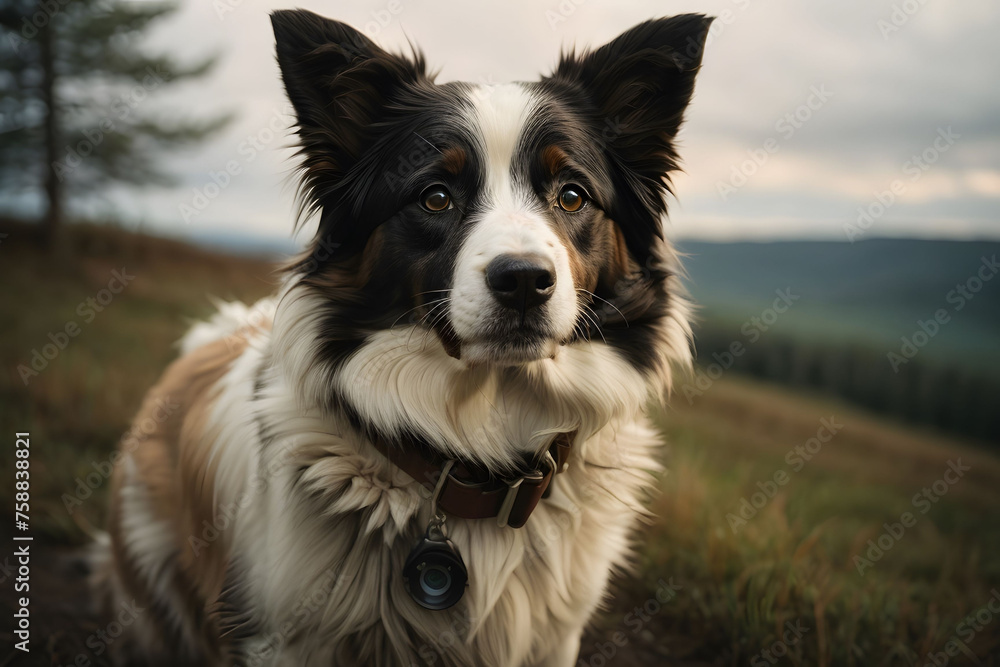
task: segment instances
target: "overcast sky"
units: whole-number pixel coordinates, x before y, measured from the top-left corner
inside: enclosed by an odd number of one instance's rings
[[[295,213],[290,137],[279,130],[291,121],[274,60],[268,10],[298,5],[352,24],[384,46],[398,50],[411,38],[441,72],[439,79],[495,83],[531,79],[552,69],[562,46],[600,45],[643,19],[697,10],[717,17],[681,139],[685,173],[675,178],[677,199],[671,206],[671,236],[702,239],[813,238],[846,239],[849,232],[861,236],[1000,237],[1000,14],[994,2],[946,2],[942,0],[844,0],[804,3],[794,0],[653,1],[567,0],[476,1],[370,0],[272,2],[255,0],[189,0],[180,13],[157,29],[149,46],[195,56],[219,51],[222,60],[210,78],[150,97],[146,104],[196,115],[222,109],[239,114],[231,128],[174,162],[185,183],[177,189],[117,193],[101,206],[175,235],[240,230],[257,236],[287,236]],[[233,160],[241,170],[207,205],[195,195]],[[180,205],[205,206],[185,224]],[[857,225],[860,207],[871,215]],[[260,152],[247,141],[255,136]]]

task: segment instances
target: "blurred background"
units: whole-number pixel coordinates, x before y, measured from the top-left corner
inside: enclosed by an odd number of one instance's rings
[[[989,3],[894,0],[797,3],[791,0],[458,2],[361,0],[294,3],[349,23],[392,50],[418,44],[444,80],[490,83],[533,79],[554,67],[560,49],[599,45],[643,19],[693,10],[716,16],[695,96],[680,138],[685,173],[677,175],[667,235],[686,254],[687,286],[699,306],[697,371],[678,383],[668,409],[656,415],[669,443],[661,492],[632,570],[618,576],[608,606],[582,644],[582,665],[681,664],[911,665],[997,664],[1000,639],[1000,326],[1000,176],[1000,12]],[[0,361],[0,422],[4,433],[32,432],[32,532],[49,547],[52,573],[66,564],[59,558],[105,521],[106,462],[148,387],[177,352],[173,345],[191,320],[212,312],[210,297],[252,300],[273,291],[276,264],[307,240],[290,235],[295,208],[290,113],[275,66],[268,11],[290,5],[269,1],[0,0]],[[39,583],[52,631],[26,664],[68,664],[81,655],[100,665],[83,588],[54,575]],[[12,482],[3,487],[3,536],[12,522]],[[0,561],[3,596],[11,593],[9,561]],[[13,480],[13,458],[2,457],[0,479]],[[663,602],[664,581],[677,593]]]

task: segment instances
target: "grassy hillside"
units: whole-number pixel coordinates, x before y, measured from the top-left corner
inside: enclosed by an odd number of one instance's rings
[[[582,665],[924,665],[928,653],[961,650],[948,664],[1000,664],[1000,616],[994,614],[969,635],[961,620],[985,607],[1000,580],[1000,458],[962,442],[890,423],[830,400],[725,375],[689,402],[681,393],[657,419],[668,440],[660,495],[651,504],[655,517],[641,537],[633,570],[618,577],[607,609],[583,642]],[[145,392],[171,357],[186,320],[210,313],[207,295],[252,300],[272,291],[272,266],[266,262],[215,255],[179,244],[102,229],[74,229],[72,260],[55,261],[8,236],[0,246],[0,271],[5,289],[0,300],[0,357],[5,372],[0,380],[0,425],[4,433],[32,432],[32,524],[45,549],[86,541],[81,525],[104,523],[106,484],[99,484],[71,517],[61,498],[77,494],[76,483],[105,461]],[[70,321],[81,329],[26,387],[18,371]],[[76,651],[63,652],[66,632],[39,639],[38,664],[68,664]],[[114,271],[135,277],[89,320],[87,300],[109,288]],[[934,486],[958,459],[967,470],[932,501],[913,497]],[[0,536],[9,532],[12,484],[0,484]],[[889,549],[859,573],[857,563],[882,536]],[[895,538],[881,535],[908,511],[916,521]],[[11,457],[0,459],[0,479],[13,480]],[[964,644],[948,644],[955,634]]]
[[[845,405],[745,380],[721,379],[691,405],[680,398],[658,420],[669,444],[661,495],[653,504],[655,520],[639,544],[638,574],[619,579],[619,592],[585,650],[596,657],[620,631],[644,664],[770,665],[923,665],[928,653],[943,652],[964,618],[984,608],[1000,581],[1000,458],[950,439],[896,426]],[[1000,664],[1000,614],[974,634],[961,658],[949,658],[949,664],[970,664],[975,655],[985,664]],[[859,566],[854,556],[867,557],[869,539],[875,541],[906,512],[916,519],[877,561]],[[639,627],[635,611],[657,596],[658,581],[672,580],[684,588]],[[912,498],[944,477],[952,460],[972,468],[934,502]],[[770,663],[762,651],[780,644],[788,623],[808,630],[784,655]],[[824,421],[842,426],[826,444],[816,440]],[[740,514],[743,499],[761,506],[750,511]]]
[[[37,251],[14,230],[0,245],[0,272],[4,288],[0,301],[0,350],[0,425],[4,433],[31,431],[34,447],[32,461],[33,530],[62,539],[79,539],[80,535],[60,496],[75,493],[75,479],[94,472],[93,464],[103,462],[126,430],[145,393],[176,353],[175,344],[191,321],[213,312],[209,296],[253,300],[273,291],[273,266],[267,262],[212,254],[181,243],[130,234],[104,227],[72,228],[68,258],[55,259]],[[74,515],[101,525],[104,511],[103,483]],[[12,479],[13,458],[2,457],[0,479]],[[128,281],[122,288],[115,271]],[[38,372],[21,378],[25,368]],[[11,512],[10,503],[3,503],[3,513]],[[42,357],[32,368],[36,350]],[[0,485],[6,495],[12,486]],[[64,349],[54,349],[65,339]]]

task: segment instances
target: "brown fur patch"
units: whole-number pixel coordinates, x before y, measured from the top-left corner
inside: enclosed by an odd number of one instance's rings
[[[612,237],[611,242],[611,261],[608,267],[608,274],[615,279],[625,278],[630,272],[630,267],[635,264],[629,252],[626,240],[623,233],[617,224],[609,220],[611,224]]]
[[[206,651],[213,652],[219,648],[211,645],[217,626],[213,618],[205,618],[203,610],[217,600],[222,590],[228,562],[228,539],[224,531],[195,554],[189,538],[202,539],[206,524],[213,527],[217,522],[214,489],[217,462],[210,457],[215,436],[210,430],[208,421],[218,393],[218,383],[248,344],[242,336],[212,342],[177,360],[168,368],[158,383],[147,395],[134,421],[134,431],[143,434],[132,447],[123,442],[123,448],[134,464],[134,478],[131,482],[145,489],[150,509],[157,518],[172,525],[176,548],[174,581],[179,596],[186,604],[185,616],[193,622],[192,630],[203,637]],[[151,605],[157,602],[137,572],[124,543],[122,513],[126,510],[121,495],[125,471],[120,465],[116,470],[112,499],[110,529],[117,574],[126,594]],[[164,623],[163,614],[155,613],[150,620],[157,624]],[[168,626],[160,628],[164,637],[170,636]]]
[[[442,164],[445,170],[454,175],[459,175],[464,168],[467,160],[467,156],[465,150],[460,147],[451,147],[442,151]]]
[[[592,221],[588,234],[592,236],[590,247],[586,252],[581,251],[574,242],[569,227],[557,224],[554,229],[566,251],[575,288],[594,291],[602,274],[613,261],[612,249],[616,225],[602,213],[598,212],[596,219]]]
[[[567,252],[570,269],[575,288],[593,293],[603,292],[617,294],[622,287],[624,281],[641,270],[629,252],[624,235],[618,225],[601,211],[597,211],[586,233],[590,235],[590,242],[587,250],[583,251],[573,242],[570,230],[564,225],[555,225],[555,230]],[[579,298],[586,302],[594,299],[586,294],[578,294]]]
[[[600,287],[591,288],[592,291],[605,291],[615,294],[619,293],[622,286],[621,281],[626,281],[642,270],[629,252],[624,234],[618,225],[609,218],[603,218],[600,224],[600,266],[595,285]]]
[[[542,149],[541,156],[542,162],[550,175],[554,176],[569,164],[569,159],[567,154],[559,147],[555,145],[549,145]]]
[[[564,244],[568,251],[568,258],[575,287],[581,289],[592,291],[596,283],[598,272],[600,267],[595,262],[587,261],[569,240],[564,240]]]

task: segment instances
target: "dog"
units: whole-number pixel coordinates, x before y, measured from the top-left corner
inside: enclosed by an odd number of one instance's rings
[[[125,604],[138,611],[112,647],[119,663],[160,665],[574,665],[585,625],[604,599],[612,571],[624,565],[658,467],[659,436],[644,417],[648,402],[666,396],[674,373],[691,365],[690,309],[678,281],[679,263],[662,231],[671,175],[678,167],[675,139],[694,89],[711,19],[694,13],[644,22],[596,50],[564,53],[553,73],[536,82],[493,85],[435,82],[419,52],[391,54],[343,23],[296,9],[272,13],[278,65],[295,115],[301,166],[301,219],[318,217],[315,239],[285,270],[275,296],[249,307],[229,302],[183,337],[180,355],[145,398],[114,476],[105,557],[99,583],[108,614]]]

